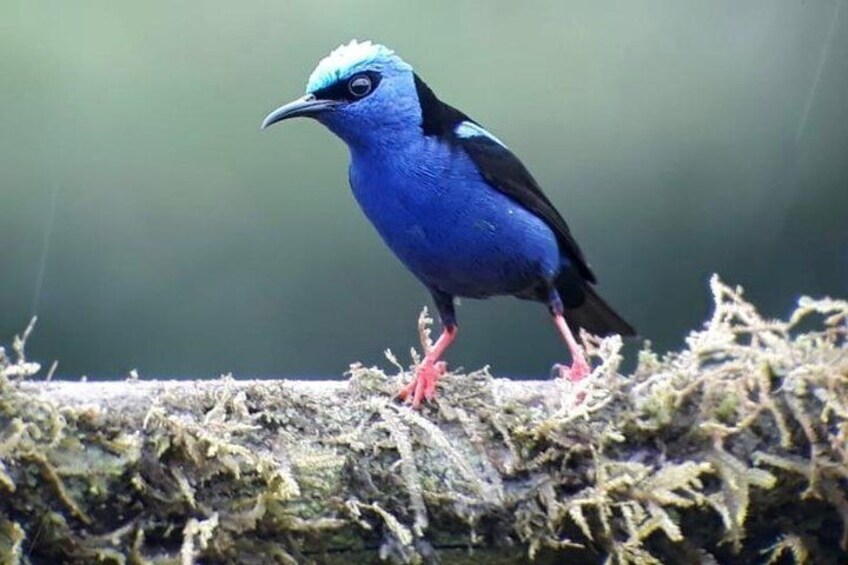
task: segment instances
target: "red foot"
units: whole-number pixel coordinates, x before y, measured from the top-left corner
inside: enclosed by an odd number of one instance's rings
[[[573,361],[570,367],[563,365],[556,365],[555,368],[559,371],[560,377],[567,379],[572,382],[577,382],[588,376],[591,372],[591,368],[584,356],[582,349],[575,339],[562,314],[557,312],[554,316],[554,321],[561,335],[569,348]]]
[[[559,376],[572,382],[577,382],[588,376],[591,372],[591,368],[585,360],[581,357],[576,359],[575,359],[571,366],[563,365],[556,365],[556,368],[559,372]]]
[[[436,385],[439,378],[447,372],[446,362],[439,362],[433,363],[426,360],[416,369],[416,374],[412,381],[397,393],[399,398],[411,404],[412,408],[419,409],[423,400],[432,400],[436,394]]]

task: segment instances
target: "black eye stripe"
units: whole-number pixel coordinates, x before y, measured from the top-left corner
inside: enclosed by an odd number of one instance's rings
[[[380,73],[373,71],[364,71],[336,82],[313,93],[316,98],[327,100],[346,101],[351,102],[363,99],[375,91],[380,83],[381,77]],[[370,90],[358,96],[354,94],[351,90],[352,83],[359,78],[366,78],[370,80]]]

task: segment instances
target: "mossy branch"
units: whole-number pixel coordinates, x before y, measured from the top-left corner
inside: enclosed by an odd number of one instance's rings
[[[366,563],[384,558],[399,562],[519,562],[642,563],[846,562],[848,549],[848,302],[804,299],[788,321],[765,320],[736,290],[712,279],[715,313],[702,330],[691,333],[684,350],[661,357],[645,348],[633,375],[620,375],[621,340],[583,338],[597,365],[592,377],[576,385],[555,381],[520,382],[494,379],[485,371],[443,377],[438,400],[419,413],[395,402],[393,394],[408,375],[388,376],[377,369],[354,366],[345,382],[237,381],[230,378],[199,382],[140,381],[72,383],[27,380],[40,370],[23,355],[27,332],[14,342],[11,359],[0,351],[0,563],[218,563]],[[421,339],[429,339],[424,319]]]

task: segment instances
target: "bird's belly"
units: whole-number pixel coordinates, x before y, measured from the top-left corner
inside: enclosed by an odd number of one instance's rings
[[[441,183],[388,182],[384,179],[357,179],[352,173],[351,180],[357,200],[386,243],[408,268],[426,285],[452,295],[474,297],[520,293],[554,277],[560,264],[559,250],[554,234],[543,221],[479,179],[442,179]]]
[[[453,295],[480,298],[494,295],[519,293],[536,286],[545,279],[544,272],[545,259],[544,254],[528,247],[526,241],[505,237],[498,238],[497,235],[503,235],[503,227],[488,220],[472,219],[468,234],[456,229],[439,237],[419,226],[409,239],[402,238],[390,246],[409,269],[427,285]],[[472,230],[492,230],[482,236]]]

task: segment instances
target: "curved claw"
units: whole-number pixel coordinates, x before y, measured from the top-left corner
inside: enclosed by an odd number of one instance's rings
[[[402,389],[398,392],[398,398],[410,404],[415,409],[419,409],[423,400],[432,400],[436,394],[436,386],[439,378],[446,373],[447,367],[445,362],[438,362],[434,363],[425,361],[417,369],[414,378]]]

